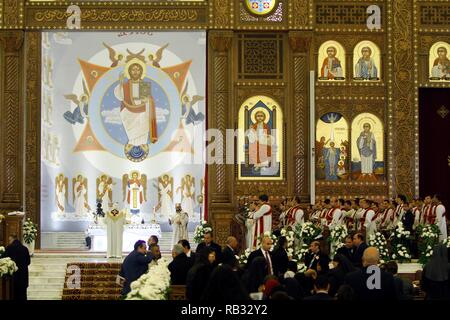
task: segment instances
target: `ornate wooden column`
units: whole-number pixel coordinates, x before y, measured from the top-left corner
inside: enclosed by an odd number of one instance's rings
[[[25,54],[27,58],[25,65],[25,72],[27,81],[25,91],[26,96],[25,103],[25,130],[26,134],[25,145],[25,184],[24,188],[25,200],[25,209],[27,216],[34,222],[38,224],[38,231],[40,228],[40,131],[40,123],[41,115],[40,111],[41,105],[41,32],[27,32],[25,38]],[[36,241],[36,248],[40,248],[40,230],[39,232]]]
[[[224,243],[231,230],[231,222],[233,211],[232,199],[233,189],[233,181],[234,165],[225,165],[225,155],[226,145],[225,141],[227,128],[233,128],[229,125],[230,121],[231,83],[231,74],[232,54],[231,52],[233,32],[229,31],[213,31],[208,34],[208,42],[210,45],[208,55],[208,65],[209,69],[208,82],[208,129],[217,129],[222,133],[222,137],[216,138],[215,144],[222,147],[216,150],[214,156],[222,158],[224,163],[219,163],[208,165],[208,196],[209,220],[212,224],[215,231],[215,238],[218,243]]]
[[[414,163],[415,155],[415,135],[413,130],[415,110],[415,96],[417,88],[414,81],[415,77],[413,34],[413,2],[409,0],[388,1],[388,26],[389,30],[388,39],[389,74],[389,85],[388,94],[389,108],[388,112],[392,130],[389,134],[388,141],[388,147],[390,195],[404,194],[410,199],[415,195],[415,167]]]
[[[22,185],[23,153],[23,120],[22,78],[23,70],[21,61],[22,53],[22,46],[24,34],[22,31],[0,31],[0,44],[1,56],[0,69],[0,116],[2,120],[0,128],[0,148],[2,151],[0,154],[0,207],[1,211],[19,210],[22,205]]]
[[[301,197],[303,201],[309,202],[309,184],[309,162],[308,158],[309,144],[308,140],[309,132],[309,123],[308,119],[309,111],[308,86],[309,72],[309,58],[311,39],[311,33],[305,32],[294,31],[289,33],[289,41],[292,52],[292,57],[290,70],[293,70],[291,81],[293,90],[293,114],[292,120],[294,125],[292,130],[294,145],[293,152],[289,155],[287,161],[293,163],[293,167],[289,168],[294,174],[294,187],[293,192]]]

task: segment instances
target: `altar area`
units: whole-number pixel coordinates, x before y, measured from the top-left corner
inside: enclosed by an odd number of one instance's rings
[[[157,236],[159,240],[162,238],[161,225],[154,223],[147,223],[145,224],[128,224],[124,226],[123,238],[122,251],[127,252],[132,251],[135,243],[139,240],[144,240],[146,241],[153,235]],[[102,224],[90,224],[87,230],[88,235],[91,237],[91,250],[96,252],[100,252],[107,251],[107,233],[106,226]],[[165,233],[165,238],[171,237],[171,233]]]

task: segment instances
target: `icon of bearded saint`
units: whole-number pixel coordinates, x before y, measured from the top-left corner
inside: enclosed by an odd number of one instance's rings
[[[151,90],[150,83],[144,81],[145,64],[135,58],[125,66],[126,76],[122,73],[119,78],[119,83],[114,90],[115,97],[121,102],[120,113],[121,119],[128,138],[128,142],[125,147],[125,153],[131,152],[136,153],[136,157],[148,150],[149,137],[151,143],[155,143],[158,138],[157,131],[156,110],[153,98],[151,94]],[[131,156],[135,159],[135,154]]]

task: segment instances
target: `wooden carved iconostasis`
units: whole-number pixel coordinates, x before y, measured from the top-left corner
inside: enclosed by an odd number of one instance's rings
[[[449,88],[448,71],[450,10],[447,0],[377,0],[373,1],[289,0],[267,1],[268,6],[257,0],[205,0],[201,1],[133,2],[133,8],[126,2],[75,2],[81,9],[81,31],[95,30],[122,31],[126,33],[157,30],[166,31],[207,30],[207,85],[206,104],[207,128],[218,128],[226,138],[226,129],[250,128],[256,125],[277,130],[276,140],[281,145],[272,151],[274,170],[268,172],[263,165],[248,165],[256,142],[236,137],[224,143],[223,156],[228,147],[235,152],[235,164],[212,164],[207,167],[206,197],[209,219],[213,224],[217,240],[223,243],[230,232],[239,197],[268,193],[275,205],[285,196],[299,195],[305,203],[311,201],[311,180],[318,199],[334,195],[345,197],[368,196],[376,200],[402,193],[410,197],[419,196],[418,101],[418,87]],[[0,91],[0,113],[5,120],[1,123],[0,186],[0,212],[8,212],[22,207],[35,222],[40,223],[40,201],[42,192],[40,182],[41,135],[40,131],[42,30],[56,29],[72,32],[66,26],[68,3],[3,0],[0,4]],[[310,101],[315,104],[313,127],[310,126]],[[368,29],[368,17],[379,12],[380,18],[369,19],[377,28]],[[314,96],[311,100],[310,71],[314,71]],[[314,148],[314,164],[309,159]],[[372,5],[377,7],[368,13],[367,8]],[[262,164],[266,161],[257,157],[256,162]]]

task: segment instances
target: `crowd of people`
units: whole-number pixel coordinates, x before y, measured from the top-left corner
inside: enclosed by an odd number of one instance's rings
[[[385,234],[387,239],[401,221],[404,228],[414,236],[416,230],[419,225],[436,224],[440,230],[439,241],[447,240],[448,233],[448,215],[439,195],[427,196],[423,199],[417,198],[409,202],[404,195],[399,195],[394,199],[386,199],[380,203],[369,199],[359,198],[350,200],[334,197],[320,201],[313,205],[305,205],[300,203],[299,197],[294,197],[281,201],[278,209],[280,213],[279,220],[278,228],[290,227],[294,230],[296,226],[309,221],[325,229],[331,230],[340,225],[345,224],[349,233],[359,232],[364,234],[367,238],[379,231]],[[272,215],[274,210],[270,204],[266,195],[261,195],[259,199],[241,198],[237,220],[245,227],[246,248],[255,248],[258,235],[264,232],[272,231]]]
[[[274,211],[267,195],[261,195],[257,201],[242,201],[239,210],[241,224],[246,226],[246,242],[243,247],[234,236],[229,236],[223,248],[213,240],[212,232],[205,232],[203,242],[198,245],[194,254],[188,241],[183,239],[173,246],[172,255],[173,259],[169,266],[172,285],[186,285],[186,298],[191,301],[232,301],[253,299],[296,300],[405,300],[412,299],[420,287],[428,299],[450,299],[450,269],[448,249],[442,240],[435,248],[429,262],[424,266],[421,281],[413,285],[411,281],[398,276],[398,264],[394,260],[380,264],[380,254],[377,248],[368,246],[366,238],[377,231],[390,233],[402,221],[404,228],[414,234],[414,230],[421,224],[437,224],[440,231],[440,240],[447,239],[447,220],[445,214],[445,208],[437,195],[414,200],[408,203],[403,195],[379,203],[366,199],[347,200],[334,198],[324,200],[314,205],[305,206],[300,204],[300,199],[296,197],[282,201],[279,208],[281,212],[278,225],[273,224],[272,217]],[[279,236],[275,248],[272,248],[274,239],[266,232],[288,227],[294,228],[308,221],[320,225],[323,230],[332,230],[335,226],[345,224],[349,230],[343,246],[330,258],[326,241],[312,241],[304,258],[304,269],[298,270],[299,265],[288,253],[288,239],[284,236]],[[367,285],[367,280],[371,273],[366,269],[376,265],[380,267],[381,289],[371,290]],[[238,255],[245,246],[253,251],[248,255],[246,263],[241,263]]]

